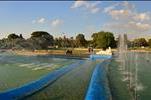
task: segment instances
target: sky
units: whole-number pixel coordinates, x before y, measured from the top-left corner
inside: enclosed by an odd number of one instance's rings
[[[91,35],[96,32],[103,31],[108,31],[113,32],[115,36],[118,36],[118,34],[127,34],[129,38],[136,38],[140,37],[151,38],[151,1],[0,1],[0,38],[2,38],[6,37],[11,33],[22,34],[24,38],[29,38],[31,33],[34,31],[46,31],[55,37],[59,37],[63,35],[64,32],[67,37],[74,37],[78,34],[81,33],[85,35],[86,39],[91,39]]]

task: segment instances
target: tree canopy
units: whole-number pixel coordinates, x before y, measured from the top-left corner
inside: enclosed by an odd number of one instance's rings
[[[10,34],[8,36],[9,41],[10,40],[20,38],[19,36],[14,33]]]
[[[151,48],[151,39],[149,39],[148,42],[149,47]]]
[[[82,34],[78,34],[76,37],[76,42],[78,47],[85,47],[87,44],[87,42],[84,35]]]
[[[33,32],[31,35],[31,38],[28,39],[29,42],[30,40],[30,42],[35,48],[36,49],[45,49],[49,47],[47,46],[52,46],[54,42],[53,36],[48,33],[44,31],[35,31],[37,32]]]
[[[31,33],[31,37],[27,39],[24,39],[22,35],[23,34],[18,35],[14,33],[8,35],[7,38],[4,38],[0,40],[0,48],[11,49],[13,48],[18,49],[46,49],[50,46],[57,46],[61,48],[70,47],[86,47],[90,46],[96,48],[101,48],[105,49],[109,47],[113,47],[112,48],[116,47],[117,44],[119,40],[117,37],[116,41],[112,32],[106,32],[102,31],[95,33],[93,33],[91,37],[92,37],[93,40],[86,40],[84,34],[78,34],[75,38],[73,37],[69,38],[64,36],[65,37],[59,37],[54,39],[52,35],[51,36],[48,32],[42,31],[36,31]],[[139,38],[132,40],[131,41],[127,39],[127,35],[125,33],[124,38],[126,44],[127,42],[129,48],[130,47],[139,47],[144,46],[144,47],[148,46],[151,47],[151,40],[150,38],[147,42],[145,38]]]
[[[113,33],[109,32],[100,31],[102,32],[95,33],[94,32],[92,36],[93,40],[93,46],[98,48],[102,48],[105,49],[109,47],[113,47],[112,48],[116,46],[116,44]]]
[[[144,47],[148,46],[148,44],[145,38],[137,38],[139,39],[134,39],[134,41],[133,41],[135,46],[139,47],[144,46]]]
[[[32,32],[31,37],[31,38],[34,37],[40,37],[50,35],[48,32],[42,31],[34,31],[36,32]]]

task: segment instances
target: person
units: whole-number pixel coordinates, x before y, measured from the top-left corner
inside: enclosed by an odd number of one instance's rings
[[[89,47],[88,50],[89,53],[93,53],[93,48],[91,47]]]
[[[91,49],[89,46],[88,51],[90,54]]]
[[[67,55],[69,55],[67,54],[72,55],[72,50],[69,50],[67,49],[65,54]]]
[[[91,53],[93,53],[93,48],[91,48]]]

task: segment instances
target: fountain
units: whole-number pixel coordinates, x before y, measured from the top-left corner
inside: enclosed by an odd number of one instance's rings
[[[138,68],[137,70],[138,65],[137,60],[138,62],[138,56],[135,52],[135,71],[134,75],[135,73],[134,78],[135,81],[134,86],[134,100],[138,100],[137,96],[138,98],[137,93],[137,89],[138,85],[137,87],[138,75],[137,74],[138,70],[137,72]]]
[[[125,34],[123,35],[119,35],[118,50],[118,59],[120,62],[119,71],[121,71],[121,73],[123,76],[122,81],[126,82],[129,90],[132,91],[133,96],[134,100],[138,100],[138,96],[137,92],[138,88],[138,67],[137,69],[138,63],[138,57],[137,53],[133,52],[128,52],[127,45],[127,35]],[[129,66],[132,66],[133,62],[135,64],[134,67],[135,67],[134,70]],[[130,57],[130,59],[128,59],[128,54]],[[133,58],[134,56],[134,60]]]
[[[123,35],[119,35],[119,41],[118,46],[119,58],[118,58],[121,64],[120,68],[118,69],[121,70],[121,71],[124,76],[123,82],[124,81],[128,80],[128,74],[127,76],[128,72],[128,69],[126,68],[127,64],[126,65],[127,53],[127,42],[126,37],[127,39],[126,35],[121,36]]]

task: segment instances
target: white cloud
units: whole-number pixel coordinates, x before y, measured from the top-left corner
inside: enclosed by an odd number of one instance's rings
[[[82,8],[88,11],[93,14],[94,14],[100,11],[100,7],[99,9],[98,4],[101,2],[97,1],[95,2],[85,1],[75,1],[73,5],[70,7],[73,9],[78,8]]]
[[[108,23],[103,26],[103,29],[109,31],[113,31],[117,33],[124,34],[122,33],[133,34],[139,34],[143,33],[143,34],[151,30],[151,24],[147,23],[136,22],[130,21],[132,22],[126,22],[128,23],[122,22],[116,22]]]
[[[55,20],[51,20],[50,23],[52,27],[56,27],[61,25],[62,23],[63,25],[63,20],[59,19],[53,19]],[[42,17],[43,18],[39,18],[37,19],[32,21],[33,24],[42,24],[46,23],[46,19]],[[48,21],[47,20],[47,22],[48,22]]]
[[[38,23],[45,23],[45,18],[39,18],[41,19],[37,20]]]
[[[71,8],[77,8],[83,6],[87,6],[88,5],[86,1],[75,1],[73,5],[72,4]]]
[[[112,5],[108,7],[104,8],[104,12],[110,15],[111,15],[112,18],[118,20],[119,20],[122,19],[120,20],[127,19],[125,20],[129,19],[133,19],[132,18],[136,12],[134,12],[135,5],[134,7],[134,5],[129,3],[126,1],[122,2],[120,2],[119,4],[119,2]]]
[[[114,31],[118,33],[122,33],[123,32],[136,34],[136,33],[140,34],[141,33],[145,33],[149,31],[151,31],[151,20],[150,16],[151,14],[148,12],[138,12],[134,5],[129,3],[130,2],[121,2],[123,3],[113,5],[113,6],[106,7],[103,11],[112,17],[112,22],[108,23],[106,23],[103,27],[105,30]]]
[[[125,19],[123,18],[127,19],[126,18],[131,16],[131,11],[122,9],[118,10],[112,10],[108,13],[112,16],[112,18],[119,20],[120,19]]]
[[[61,25],[62,23],[63,25],[63,20],[59,19],[55,19],[51,21],[51,26],[56,27]]]
[[[146,20],[150,20],[150,14],[147,12],[143,12],[145,13],[139,13],[134,15],[136,16],[132,17],[136,20],[145,21]]]
[[[142,30],[146,31],[150,29],[151,29],[151,25],[150,24],[137,22],[136,25],[136,26],[138,29],[142,29]]]
[[[33,24],[37,23],[40,24],[44,24],[46,21],[46,19],[42,17],[42,18],[37,19],[32,21]]]
[[[148,12],[137,12],[134,5],[129,3],[126,1],[125,1],[121,3],[115,3],[115,4],[108,7],[104,8],[104,12],[112,16],[113,19],[119,19],[117,20],[123,19],[121,20],[125,19],[124,20],[130,19],[129,20],[141,21],[150,20],[150,18],[151,14]],[[118,7],[117,6],[121,8],[119,9],[115,8]]]
[[[135,5],[132,4],[127,1],[124,1],[119,4],[124,7],[126,9],[130,10],[135,8]]]
[[[100,8],[92,8],[91,11],[91,13],[95,13],[99,12]]]
[[[106,7],[104,8],[104,12],[107,13],[113,10],[114,9],[116,9],[114,8],[120,4],[118,3],[116,3],[108,7]]]

